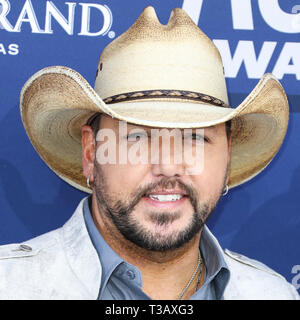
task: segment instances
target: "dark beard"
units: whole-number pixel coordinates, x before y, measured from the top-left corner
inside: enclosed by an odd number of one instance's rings
[[[106,192],[107,188],[102,173],[101,167],[97,165],[94,184],[97,201],[99,210],[105,213],[110,219],[121,234],[128,240],[138,246],[147,250],[162,252],[176,249],[181,247],[195,237],[199,233],[208,217],[215,207],[216,203],[211,205],[207,204],[199,205],[198,195],[195,189],[183,183],[176,178],[163,178],[157,183],[150,184],[144,187],[139,188],[130,198],[128,202],[118,200],[114,202]],[[145,196],[155,189],[160,187],[162,189],[176,186],[185,191],[193,207],[193,214],[189,223],[185,229],[175,234],[164,237],[159,234],[152,233],[141,226],[138,221],[132,218],[131,214],[135,207],[140,201]],[[157,225],[162,226],[169,224],[180,216],[180,212],[175,212],[171,213],[167,212],[151,212],[150,217],[151,221]]]

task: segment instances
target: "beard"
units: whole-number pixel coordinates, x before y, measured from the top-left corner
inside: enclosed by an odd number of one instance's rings
[[[173,178],[164,177],[158,182],[150,184],[140,187],[125,200],[114,200],[107,192],[108,188],[102,172],[101,166],[97,164],[95,170],[94,188],[99,210],[105,214],[117,229],[127,240],[144,249],[159,252],[163,252],[178,249],[191,240],[200,232],[211,213],[214,209],[221,195],[222,189],[216,198],[204,203],[200,203],[197,191],[191,186],[184,183],[177,178]],[[139,202],[152,191],[158,188],[163,189],[174,188],[183,190],[188,198],[193,208],[193,212],[187,224],[182,230],[174,232],[168,235],[164,235],[158,232],[154,232],[149,230],[133,217],[132,213]],[[157,212],[153,211],[148,214],[151,222],[160,227],[167,226],[180,217],[181,212]]]

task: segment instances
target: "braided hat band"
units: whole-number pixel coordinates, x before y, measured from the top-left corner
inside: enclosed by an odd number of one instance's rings
[[[222,107],[230,108],[230,106],[221,100],[212,96],[205,94],[191,91],[177,90],[165,90],[158,89],[154,90],[136,91],[132,92],[124,93],[105,98],[103,101],[107,104],[136,100],[146,99],[153,98],[176,98],[195,101],[199,101]]]

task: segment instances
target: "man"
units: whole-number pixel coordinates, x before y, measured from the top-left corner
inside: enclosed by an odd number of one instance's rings
[[[29,79],[23,87],[20,104],[23,123],[30,139],[37,151],[53,171],[70,184],[84,191],[92,192],[92,196],[82,200],[70,220],[61,228],[21,244],[4,245],[0,250],[0,297],[7,299],[299,299],[296,290],[281,276],[261,263],[222,249],[205,224],[221,195],[226,195],[228,189],[246,182],[264,169],[276,154],[284,138],[288,121],[288,103],[282,87],[272,75],[267,74],[244,101],[235,109],[229,107],[222,63],[219,53],[214,45],[181,9],[173,10],[167,25],[160,25],[153,8],[148,7],[128,30],[106,47],[100,57],[94,91],[78,73],[66,67],[52,67],[41,70]],[[165,151],[166,135],[169,149]]]

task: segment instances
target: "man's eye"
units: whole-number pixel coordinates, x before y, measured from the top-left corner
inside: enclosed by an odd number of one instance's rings
[[[193,133],[193,134],[186,136],[185,135],[185,139],[190,139],[196,141],[203,141],[208,142],[208,139],[204,136],[200,134]]]
[[[135,133],[131,133],[127,135],[127,141],[131,142],[135,142],[140,140],[143,139],[148,138],[148,136],[146,132],[137,132]]]

